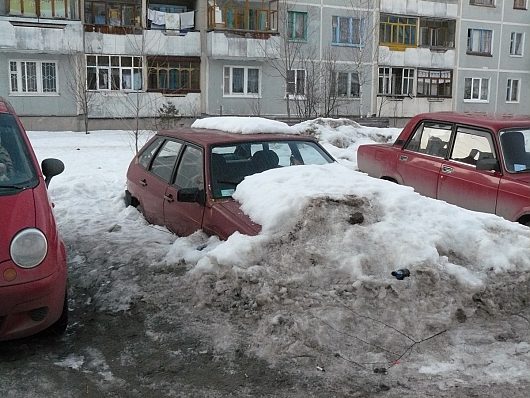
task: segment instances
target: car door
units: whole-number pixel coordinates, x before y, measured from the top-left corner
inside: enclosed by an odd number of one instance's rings
[[[452,131],[453,125],[449,123],[445,123],[430,121],[423,121],[417,127],[410,140],[406,143],[404,148],[399,152],[396,167],[397,173],[402,179],[401,183],[413,187],[418,193],[435,198],[437,193],[438,178],[442,163],[444,162]]]
[[[205,190],[204,181],[204,151],[198,147],[190,145],[186,145],[184,149],[175,174],[174,182],[168,186],[164,196],[164,223],[169,229],[180,236],[186,236],[202,228],[202,220],[204,212],[204,203],[192,202],[184,202],[178,200],[178,191],[181,189],[196,189],[204,195]]]
[[[442,164],[439,177],[437,198],[468,209],[484,212],[495,213],[496,208],[497,196],[501,175],[500,171],[490,170],[477,170],[476,164],[479,159],[497,159],[491,132],[469,127],[457,126],[452,152],[449,159]]]
[[[168,186],[173,177],[173,173],[182,145],[180,142],[168,139],[162,145],[150,164],[149,171],[140,179],[141,193],[138,198],[145,217],[149,222],[160,225],[164,225],[164,215],[163,211],[164,201],[164,197]]]

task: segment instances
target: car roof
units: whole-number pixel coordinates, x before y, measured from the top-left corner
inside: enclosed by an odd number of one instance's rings
[[[222,130],[195,128],[178,128],[180,129],[162,130],[157,133],[157,135],[171,137],[198,144],[205,147],[210,146],[228,144],[235,143],[233,144],[255,141],[309,141],[316,142],[316,138],[307,135],[268,133],[262,133],[244,134],[221,131]]]
[[[530,116],[522,115],[492,114],[477,112],[435,112],[416,115],[413,119],[416,119],[416,123],[420,120],[430,119],[437,121],[443,121],[463,124],[475,126],[496,131],[503,129],[510,128],[530,127]]]
[[[0,96],[0,113],[4,113],[15,114],[14,108],[11,105],[7,100]]]

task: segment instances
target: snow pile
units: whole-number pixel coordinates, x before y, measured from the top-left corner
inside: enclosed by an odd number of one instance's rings
[[[252,237],[235,233],[225,243],[199,232],[179,239],[162,228],[148,225],[135,209],[124,207],[125,172],[134,152],[130,135],[124,132],[62,133],[31,132],[30,136],[39,158],[58,157],[66,163],[66,171],[52,180],[50,188],[58,221],[69,250],[71,279],[84,294],[73,299],[89,303],[98,311],[126,311],[139,302],[157,310],[146,312],[149,339],[170,340],[177,331],[169,327],[182,313],[193,313],[198,323],[185,325],[208,338],[219,352],[234,352],[242,346],[272,363],[285,363],[294,368],[326,368],[326,377],[349,377],[356,372],[385,372],[439,375],[468,384],[504,381],[530,380],[530,357],[528,329],[528,296],[530,289],[530,230],[492,215],[472,212],[415,194],[411,188],[369,178],[355,170],[355,148],[359,142],[392,140],[398,130],[365,128],[352,123],[322,119],[294,126],[294,130],[314,133],[334,154],[343,153],[348,165],[300,166],[271,170],[245,179],[238,187],[234,196],[248,215],[263,226],[262,234]],[[407,267],[410,277],[397,281],[390,272]],[[279,125],[262,120],[264,130],[274,131]]]
[[[278,121],[271,120],[259,117],[238,117],[229,116],[225,117],[213,117],[201,119],[198,119],[190,126],[195,128],[216,129],[236,133],[246,134],[263,133],[271,133],[296,134],[296,131],[285,123]]]

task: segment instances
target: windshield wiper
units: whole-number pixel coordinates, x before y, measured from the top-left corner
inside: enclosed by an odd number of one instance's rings
[[[27,188],[27,186],[19,185],[0,185],[0,189],[11,189],[22,190]]]

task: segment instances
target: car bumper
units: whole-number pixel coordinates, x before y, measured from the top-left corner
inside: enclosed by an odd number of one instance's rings
[[[61,270],[39,280],[10,286],[0,286],[0,341],[8,340],[28,336],[39,332],[47,328],[59,319],[63,308],[66,289],[66,273]]]

